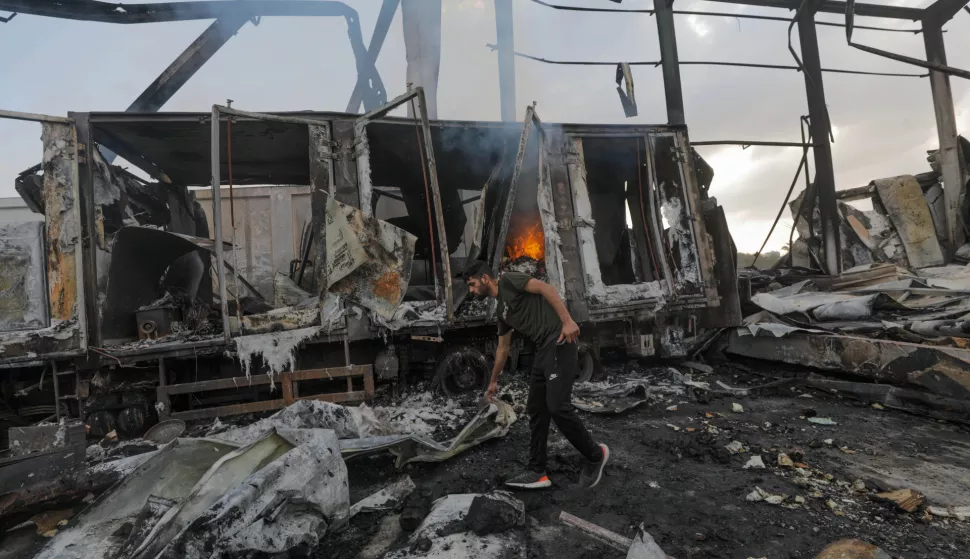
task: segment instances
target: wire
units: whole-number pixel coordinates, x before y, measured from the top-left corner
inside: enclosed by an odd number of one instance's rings
[[[789,18],[777,16],[769,16],[749,14],[737,14],[726,12],[673,10],[674,15],[695,15],[717,17],[748,19],[785,22],[791,22]],[[919,28],[896,28],[873,26],[855,26],[856,28],[876,31],[895,32],[918,34],[923,30]],[[845,27],[845,23],[833,22],[815,21],[816,25],[835,27]]]
[[[725,12],[705,11],[671,10],[674,15],[691,15],[772,21],[790,22],[790,18],[749,14],[740,14]],[[542,0],[530,0],[536,4],[557,10],[599,13],[636,13],[653,15],[657,12],[652,9],[620,9],[594,8],[558,5],[549,3]],[[906,28],[908,29],[873,26],[857,26],[855,28],[879,31],[909,33],[920,34],[922,29]],[[817,25],[837,27],[845,27],[845,23],[831,22],[816,22]]]
[[[679,61],[680,66],[695,65],[725,66],[802,71],[800,66],[719,61]],[[615,66],[621,62],[613,61],[583,61],[553,60],[515,51],[515,56],[543,63],[555,65],[602,66]],[[844,74],[895,77],[915,77],[919,78],[928,77],[929,74],[874,72],[858,70],[821,68],[823,72],[839,73]],[[659,66],[663,63],[659,61],[643,61],[625,62],[632,66]],[[492,44],[487,44],[488,49],[495,50],[496,46]]]
[[[751,266],[754,267],[757,261],[768,242],[783,214],[801,174],[802,169],[807,165],[807,146],[803,148],[803,154],[793,179],[784,200],[768,233],[763,243],[754,256]],[[811,140],[811,135],[808,139]]]
[[[534,3],[550,8],[558,10],[586,12],[609,13],[631,13],[654,14],[656,10],[648,9],[620,9],[594,8],[570,6],[551,4],[542,0],[530,0]]]

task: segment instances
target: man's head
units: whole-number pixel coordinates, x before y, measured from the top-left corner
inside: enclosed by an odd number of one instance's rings
[[[468,286],[470,294],[479,299],[483,299],[487,297],[496,297],[498,293],[497,279],[491,269],[485,262],[479,261],[475,261],[464,271],[463,276]]]

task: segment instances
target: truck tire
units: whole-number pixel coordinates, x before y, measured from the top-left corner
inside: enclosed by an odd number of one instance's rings
[[[440,359],[436,368],[435,379],[435,385],[445,394],[450,397],[459,396],[466,393],[484,390],[487,385],[491,370],[489,361],[481,351],[471,346],[462,346],[447,349]]]

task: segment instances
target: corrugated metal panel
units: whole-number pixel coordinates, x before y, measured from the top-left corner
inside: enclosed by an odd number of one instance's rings
[[[222,234],[226,241],[233,242],[232,214],[235,216],[235,249],[226,255],[228,263],[235,268],[271,302],[275,297],[273,279],[277,272],[288,274],[291,261],[299,258],[299,248],[303,229],[310,219],[310,187],[273,186],[268,187],[233,188],[233,202],[230,203],[229,188],[223,188],[221,194]],[[195,194],[206,214],[211,234],[214,234],[212,215],[212,198],[210,190],[196,190]],[[234,291],[234,285],[231,279],[227,285]]]

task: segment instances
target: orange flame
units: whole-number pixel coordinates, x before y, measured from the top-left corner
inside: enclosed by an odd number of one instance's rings
[[[506,248],[508,255],[511,260],[515,260],[523,256],[538,260],[544,259],[544,233],[542,228],[541,221],[528,226],[517,227],[518,233],[509,232],[509,237]]]

